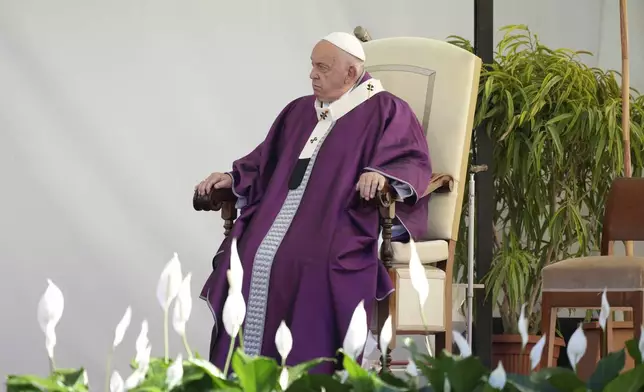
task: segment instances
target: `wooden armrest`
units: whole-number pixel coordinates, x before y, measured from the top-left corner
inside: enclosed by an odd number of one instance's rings
[[[423,194],[423,197],[428,195],[432,193],[443,193],[452,192],[454,185],[454,180],[452,176],[444,173],[434,173],[431,178],[430,183],[427,188]]]
[[[225,189],[214,189],[209,193],[201,196],[196,190],[193,197],[193,208],[197,211],[219,211],[222,207],[224,203],[230,203],[234,206],[237,200],[237,198],[229,187]]]
[[[443,193],[452,192],[454,185],[454,181],[452,176],[444,173],[434,173],[427,188],[421,197],[424,197],[432,193]],[[396,199],[396,194],[395,189],[386,183],[382,190],[378,192],[375,198],[366,203],[371,204],[375,206],[379,206],[387,204]]]

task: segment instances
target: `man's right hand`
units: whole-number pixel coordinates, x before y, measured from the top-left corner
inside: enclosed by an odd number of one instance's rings
[[[208,193],[213,189],[232,188],[232,178],[229,174],[225,173],[221,173],[215,172],[210,175],[204,180],[195,187],[200,195],[204,195]]]

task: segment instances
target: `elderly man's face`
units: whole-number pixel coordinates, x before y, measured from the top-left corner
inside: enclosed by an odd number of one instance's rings
[[[314,95],[320,100],[326,102],[334,101],[342,96],[353,84],[355,77],[356,69],[350,65],[339,48],[326,41],[322,40],[314,47],[311,57],[312,63],[312,69],[310,74]]]

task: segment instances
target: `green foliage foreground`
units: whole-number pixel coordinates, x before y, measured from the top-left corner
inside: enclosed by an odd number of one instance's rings
[[[574,371],[564,368],[547,368],[526,376],[507,374],[498,370],[491,372],[483,366],[478,358],[454,356],[446,352],[441,353],[437,359],[418,352],[413,344],[407,347],[419,373],[401,378],[389,373],[380,374],[363,368],[348,356],[343,357],[344,370],[333,375],[308,374],[311,368],[324,361],[335,361],[331,359],[321,359],[288,368],[289,379],[287,388],[282,388],[280,381],[281,366],[274,360],[266,357],[248,357],[239,350],[235,352],[232,362],[233,373],[227,380],[208,362],[197,358],[183,361],[183,376],[181,382],[169,389],[167,383],[167,373],[172,362],[159,358],[153,358],[144,382],[130,391],[141,392],[186,391],[303,391],[406,391],[469,392],[474,391],[565,392],[604,391],[617,392],[638,391],[644,388],[644,368],[638,343],[633,339],[627,343],[628,354],[634,359],[636,366],[632,369],[620,374],[624,367],[626,354],[624,349],[610,354],[601,360],[589,381],[581,381]],[[83,392],[97,389],[88,387],[84,369],[56,370],[47,378],[32,376],[8,376],[7,383],[7,392],[43,391],[56,392]]]

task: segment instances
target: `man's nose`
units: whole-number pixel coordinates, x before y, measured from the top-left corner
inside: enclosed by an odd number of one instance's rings
[[[310,79],[315,80],[313,79],[318,79],[318,75],[316,71],[315,73],[315,69],[312,69],[310,73]]]

